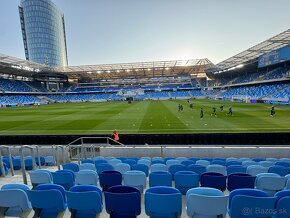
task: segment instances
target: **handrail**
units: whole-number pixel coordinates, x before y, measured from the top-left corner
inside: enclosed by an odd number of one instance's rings
[[[71,145],[72,145],[80,140],[81,142],[81,144],[85,144],[84,141],[86,139],[106,139],[106,141],[107,143],[105,144],[110,144],[110,141],[115,143],[115,144],[124,146],[124,144],[109,137],[81,137],[77,139],[70,143],[65,146],[68,147]]]
[[[9,146],[1,145],[0,148],[0,158],[1,156],[0,161],[1,159],[0,163],[1,161],[0,165],[2,172],[4,172],[3,170],[4,168],[3,161],[2,152],[1,154],[1,149],[7,149],[8,153],[9,163],[10,165],[11,175],[14,176],[14,170],[12,157],[11,150],[11,146]],[[5,173],[2,173],[2,176],[5,177]]]
[[[31,151],[32,161],[32,167],[34,171],[36,165],[35,160],[35,155],[34,150],[35,148],[31,146],[26,145],[22,145],[24,146],[21,146],[19,150],[21,161],[21,168],[23,180],[24,185],[25,184],[27,184],[27,179],[25,165],[24,155],[23,150],[26,149],[30,150]]]
[[[41,162],[39,152],[39,146],[38,145],[34,145],[36,149],[36,153],[38,160],[38,166],[40,170],[41,168]]]
[[[55,156],[56,162],[58,169],[59,171],[60,169],[60,167],[61,163],[65,163],[65,150],[64,152],[65,147],[60,145],[54,145],[55,147],[56,154]],[[62,161],[60,161],[59,149],[61,150],[62,156],[61,154],[62,158]]]

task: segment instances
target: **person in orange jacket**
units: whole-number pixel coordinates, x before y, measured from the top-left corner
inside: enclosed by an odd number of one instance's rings
[[[114,130],[112,134],[112,138],[116,141],[119,141],[119,136],[116,130]]]

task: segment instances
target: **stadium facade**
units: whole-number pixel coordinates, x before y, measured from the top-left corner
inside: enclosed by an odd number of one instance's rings
[[[26,59],[34,62],[47,65],[53,67],[60,67],[67,66],[68,63],[67,54],[66,38],[64,16],[61,12],[52,1],[48,0],[21,0],[19,8],[20,19],[23,38]]]

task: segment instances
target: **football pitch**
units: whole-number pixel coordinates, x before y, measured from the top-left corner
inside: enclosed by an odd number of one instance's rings
[[[0,135],[32,135],[37,134],[41,135],[50,134],[110,134],[115,128],[120,134],[127,133],[179,133],[222,132],[290,132],[290,106],[275,106],[276,114],[274,118],[270,116],[271,105],[263,104],[254,104],[238,103],[223,101],[201,100],[190,100],[193,105],[193,109],[189,109],[189,103],[184,100],[168,100],[166,101],[148,101],[132,102],[132,105],[125,102],[112,102],[92,103],[94,102],[53,104],[36,107],[1,108],[0,112]],[[211,115],[212,109],[215,105],[217,109],[217,117]],[[230,105],[233,109],[233,116],[226,116]],[[200,120],[200,109],[202,106],[204,110],[204,118]],[[181,113],[178,110],[179,103],[183,105],[184,109]],[[220,111],[220,105],[224,105],[224,111]]]

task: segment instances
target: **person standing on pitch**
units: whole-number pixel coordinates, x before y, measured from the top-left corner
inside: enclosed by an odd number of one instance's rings
[[[203,119],[204,115],[203,107],[202,109],[201,107],[200,114],[200,119]]]
[[[216,108],[214,105],[213,110],[211,116],[213,116],[217,117]]]
[[[273,117],[274,117],[275,113],[275,108],[273,104],[271,108],[271,112],[270,116]]]
[[[227,114],[227,115],[231,115],[232,116],[233,115],[232,108],[230,105],[228,113]]]

